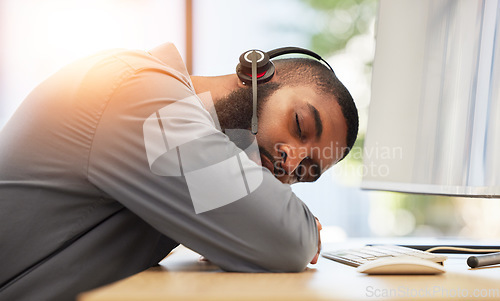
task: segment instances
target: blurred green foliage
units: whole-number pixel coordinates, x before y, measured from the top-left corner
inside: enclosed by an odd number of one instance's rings
[[[356,35],[367,33],[375,17],[377,8],[378,0],[301,0],[317,11],[319,15],[315,25],[315,31],[312,36],[312,48],[321,55],[326,56],[344,48],[349,40]]]

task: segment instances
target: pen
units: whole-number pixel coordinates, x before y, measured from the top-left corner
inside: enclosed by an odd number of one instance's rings
[[[496,253],[494,253],[482,255],[470,256],[467,260],[467,264],[472,268],[497,264],[500,264],[500,252]]]

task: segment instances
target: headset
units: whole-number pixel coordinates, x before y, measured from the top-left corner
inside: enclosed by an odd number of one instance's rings
[[[236,74],[243,84],[247,85],[251,84],[253,97],[253,110],[251,126],[252,134],[256,135],[258,131],[257,104],[257,85],[263,83],[268,82],[273,76],[275,72],[275,67],[271,59],[282,55],[294,53],[302,54],[310,56],[322,62],[335,74],[332,67],[319,55],[312,51],[303,48],[295,47],[282,47],[266,52],[256,49],[247,51],[240,55],[239,59],[239,63],[236,68]]]

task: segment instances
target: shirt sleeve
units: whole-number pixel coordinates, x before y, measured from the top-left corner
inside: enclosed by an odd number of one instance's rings
[[[293,272],[302,271],[317,252],[318,233],[314,217],[303,202],[293,194],[289,185],[280,183],[270,172],[251,160],[252,152],[256,147],[255,142],[240,148],[216,128],[217,124],[188,85],[165,70],[148,68],[133,71],[110,91],[92,141],[88,167],[88,179],[109,197],[115,199],[148,223],[167,236],[203,255],[223,269],[229,271],[256,272]]]

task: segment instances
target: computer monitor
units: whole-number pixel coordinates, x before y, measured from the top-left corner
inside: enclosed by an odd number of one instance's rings
[[[381,0],[376,25],[376,48],[373,66],[372,93],[363,156],[365,171],[361,188],[417,193],[485,197],[500,197],[500,0],[463,1],[445,0]]]

